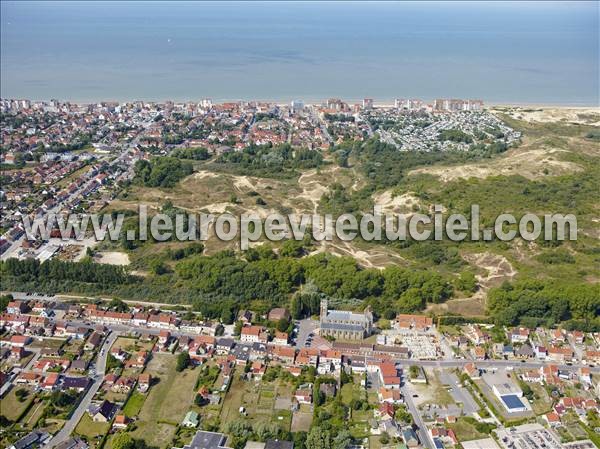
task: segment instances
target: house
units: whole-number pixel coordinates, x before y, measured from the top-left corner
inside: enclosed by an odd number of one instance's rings
[[[561,362],[572,361],[574,358],[574,353],[572,349],[568,347],[563,347],[551,346],[548,350],[548,358],[556,362]]]
[[[121,376],[116,381],[111,388],[112,392],[125,393],[129,393],[135,384],[135,380],[131,377]]]
[[[535,357],[541,360],[545,360],[547,358],[548,354],[548,352],[545,346],[536,346],[535,351]]]
[[[42,380],[42,376],[36,373],[30,372],[21,372],[18,376],[15,381],[16,384],[22,385],[24,384],[30,386],[38,386]]]
[[[120,348],[118,347],[112,347],[110,351],[110,355],[116,359],[122,362],[127,358],[128,354]]]
[[[137,388],[140,392],[144,393],[144,392],[148,391],[149,388],[151,384],[151,378],[150,374],[146,373],[143,373],[138,376],[138,381]]]
[[[45,377],[40,386],[43,390],[48,391],[54,391],[57,387],[59,382],[60,376],[58,373],[50,373]]]
[[[332,349],[328,350],[321,350],[319,353],[319,358],[318,373],[324,374],[335,371],[339,370],[341,368],[342,360],[342,355],[341,351],[336,350]]]
[[[288,334],[285,332],[275,331],[275,333],[274,337],[272,341],[272,344],[277,345],[287,345],[288,343]]]
[[[195,428],[197,427],[199,423],[199,419],[198,414],[194,411],[189,410],[191,411],[188,411],[184,418],[182,422],[182,426],[185,427],[191,428]]]
[[[337,384],[335,383],[323,382],[319,384],[319,391],[326,397],[335,397],[335,395],[337,391]]]
[[[55,449],[88,449],[89,445],[84,441],[77,437],[73,437],[55,446]]]
[[[263,326],[258,326],[251,325],[242,327],[240,335],[240,341],[250,343],[258,342],[266,344],[268,341],[268,334],[266,330]]]
[[[532,358],[535,356],[535,352],[531,346],[526,343],[522,345],[515,351],[515,355],[520,358],[529,359],[527,358]]]
[[[421,315],[403,314],[398,314],[396,318],[396,325],[401,329],[414,329],[420,331],[425,331],[433,326],[433,318]]]
[[[551,412],[544,415],[545,422],[546,421],[547,422],[549,426],[553,428],[558,426],[561,425],[561,420],[559,415],[555,412]]]
[[[254,361],[251,366],[250,374],[251,373],[253,378],[260,380],[265,373],[266,371],[266,366],[260,361]]]
[[[476,367],[475,364],[471,363],[466,363],[463,369],[463,372],[467,374],[470,378],[475,380],[480,378],[481,374],[481,370]]]
[[[69,371],[81,372],[85,372],[87,369],[88,365],[88,361],[84,359],[81,358],[76,360],[72,361]]]
[[[47,442],[51,439],[51,435],[44,431],[34,430],[8,447],[8,449],[27,449],[41,447]]]
[[[385,402],[393,404],[397,404],[402,403],[402,396],[399,390],[382,388],[379,389],[378,396],[380,402]]]
[[[23,301],[15,300],[17,301],[10,301],[7,306],[6,311],[9,314],[13,314],[18,315],[24,313],[28,310],[27,304]]]
[[[377,416],[382,420],[393,420],[395,415],[394,406],[392,403],[388,402],[382,402],[379,406],[378,410],[377,411]]]
[[[269,346],[269,354],[272,359],[286,364],[293,364],[295,357],[296,353],[294,347],[282,346]]]
[[[29,336],[21,335],[12,335],[10,339],[10,345],[13,347],[18,347],[22,348],[31,342],[31,338]]]
[[[485,360],[487,356],[486,352],[484,348],[480,346],[478,346],[473,348],[473,356],[474,356],[476,360]]]
[[[312,386],[313,385],[309,384],[302,385],[295,391],[294,396],[298,403],[303,404],[311,404],[313,399],[312,394]]]
[[[408,448],[417,447],[419,446],[419,440],[415,432],[411,427],[407,427],[402,430],[402,438],[404,442]]]
[[[94,350],[99,346],[102,341],[102,337],[103,338],[101,334],[97,332],[92,332],[92,333],[89,337],[84,346],[85,351],[90,351]]]
[[[264,449],[292,449],[294,448],[294,444],[290,441],[273,439],[268,439],[265,444]]]
[[[592,384],[591,369],[588,367],[581,367],[580,369],[580,373],[579,377],[581,381],[591,385]]]
[[[113,403],[105,399],[100,405],[93,405],[88,408],[88,412],[94,422],[109,422],[112,418],[117,408]]]
[[[132,357],[126,362],[126,367],[131,368],[138,368],[140,369],[144,367],[147,361],[149,355],[147,351],[143,350],[140,350]]]
[[[225,446],[227,438],[227,436],[223,434],[214,432],[202,431],[198,431],[192,439],[192,440],[189,444],[184,446],[185,449],[230,449]]]
[[[238,314],[237,320],[242,322],[244,326],[245,325],[249,324],[252,322],[253,314],[251,311],[247,310],[241,310]]]
[[[284,308],[273,308],[268,314],[268,321],[277,323],[279,321],[283,319],[285,320],[289,320],[290,318],[290,314],[288,310]]]
[[[216,350],[217,354],[222,355],[228,354],[233,348],[235,346],[235,342],[233,339],[229,338],[219,338],[216,342]]]
[[[117,416],[116,414],[112,427],[118,429],[124,429],[128,426],[129,422],[129,418],[123,414],[118,414]]]
[[[159,345],[166,346],[168,343],[171,337],[171,335],[169,331],[167,330],[161,330],[159,334],[158,343]]]
[[[25,357],[26,353],[23,347],[12,347],[10,353],[10,358],[14,360],[19,361]]]
[[[529,329],[525,328],[516,328],[511,331],[510,335],[510,339],[511,343],[525,343],[529,338],[530,333]]]
[[[88,377],[63,377],[61,388],[64,390],[71,390],[75,391],[79,393],[86,390],[91,382]]]

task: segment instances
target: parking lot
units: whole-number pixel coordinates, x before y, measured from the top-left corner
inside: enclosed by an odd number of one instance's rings
[[[298,329],[296,340],[296,346],[300,348],[306,347],[310,347],[315,331],[319,326],[318,321],[310,319],[306,319],[295,322]],[[307,342],[309,343],[307,346]]]

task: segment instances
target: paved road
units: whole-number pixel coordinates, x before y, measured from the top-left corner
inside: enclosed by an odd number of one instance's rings
[[[433,441],[428,431],[421,414],[412,398],[413,392],[408,381],[404,377],[401,390],[405,402],[409,411],[413,418],[415,423],[418,428],[416,432],[421,444],[428,449],[436,449]]]
[[[442,371],[439,378],[442,383],[450,386],[451,388],[450,394],[457,403],[463,403],[463,410],[466,415],[471,416],[480,409],[468,390],[461,385],[459,380],[455,373]]]
[[[529,361],[522,363],[517,360],[493,360],[477,361],[456,359],[450,360],[427,360],[397,359],[397,364],[406,368],[412,365],[427,367],[440,368],[464,367],[467,363],[474,363],[479,368],[500,368],[511,367],[515,369],[534,369],[549,365],[553,365],[557,366],[559,370],[573,372],[589,365],[574,363],[571,365],[561,364],[551,361]],[[595,366],[590,368],[592,373],[600,373],[600,366]]]
[[[81,419],[91,403],[92,399],[100,387],[105,373],[107,358],[110,348],[119,335],[115,332],[111,332],[106,339],[101,347],[96,364],[97,373],[93,379],[93,383],[89,388],[70,418],[63,427],[51,440],[46,447],[52,448],[68,440],[71,434]]]

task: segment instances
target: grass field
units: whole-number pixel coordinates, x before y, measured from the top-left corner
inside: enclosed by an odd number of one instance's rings
[[[452,429],[455,433],[459,441],[466,441],[485,438],[489,435],[478,432],[471,423],[470,423],[459,417],[455,423],[448,424],[448,427]]]
[[[276,410],[275,405],[277,400],[282,398],[291,399],[291,393],[289,385],[282,385],[277,381],[269,383],[257,383],[253,380],[249,381],[240,380],[238,376],[234,376],[231,386],[224,400],[220,416],[221,426],[242,416],[239,412],[240,407],[244,407],[246,411],[248,420],[253,421],[271,422],[279,426],[285,430],[290,430],[292,423],[292,414],[290,410]]]
[[[94,422],[89,414],[85,413],[79,422],[74,432],[79,435],[87,437],[89,439],[93,439],[105,435],[108,431],[110,427],[110,423]]]
[[[145,370],[154,378],[159,380],[157,384],[152,386],[138,416],[137,427],[132,437],[145,440],[148,444],[162,448],[170,444],[175,434],[176,427],[183,419],[186,413],[192,406],[194,395],[194,389],[197,376],[197,371],[189,369],[179,373],[175,371],[176,356],[171,354],[155,354]]]
[[[145,401],[147,396],[143,394],[136,390],[131,394],[124,407],[123,412],[127,417],[131,418],[138,415]]]
[[[19,401],[16,395],[16,391],[21,389],[24,387],[13,387],[0,401],[0,407],[2,415],[14,422],[26,409],[33,400],[35,395],[30,390],[26,389],[28,393],[23,402]]]

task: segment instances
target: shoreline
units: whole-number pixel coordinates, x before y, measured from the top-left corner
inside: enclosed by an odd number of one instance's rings
[[[288,105],[293,101],[303,101],[305,106],[322,106],[327,100],[327,98],[305,100],[301,98],[290,97],[289,99],[239,98],[220,98],[202,97],[204,98],[181,100],[183,99],[164,99],[160,100],[152,99],[105,99],[83,100],[57,99],[61,103],[69,103],[84,106],[101,103],[133,103],[137,102],[163,104],[167,102],[172,102],[176,104],[189,103],[198,103],[209,98],[215,104],[243,102],[270,103],[280,106],[283,105]],[[600,103],[585,103],[533,102],[487,101],[483,100],[485,109],[504,108],[508,107],[519,108],[568,109],[591,110],[600,112]],[[1,96],[0,98],[4,100],[28,100],[32,102],[50,102],[55,98],[45,99],[33,99],[25,97],[19,97]],[[395,105],[395,100],[383,100],[378,102],[374,99],[373,106],[376,108],[393,108]],[[362,104],[362,99],[348,99],[331,96],[329,98],[338,98],[349,105],[357,104]],[[430,104],[434,99],[422,100],[425,104]],[[455,98],[474,99],[469,97],[457,97]]]

